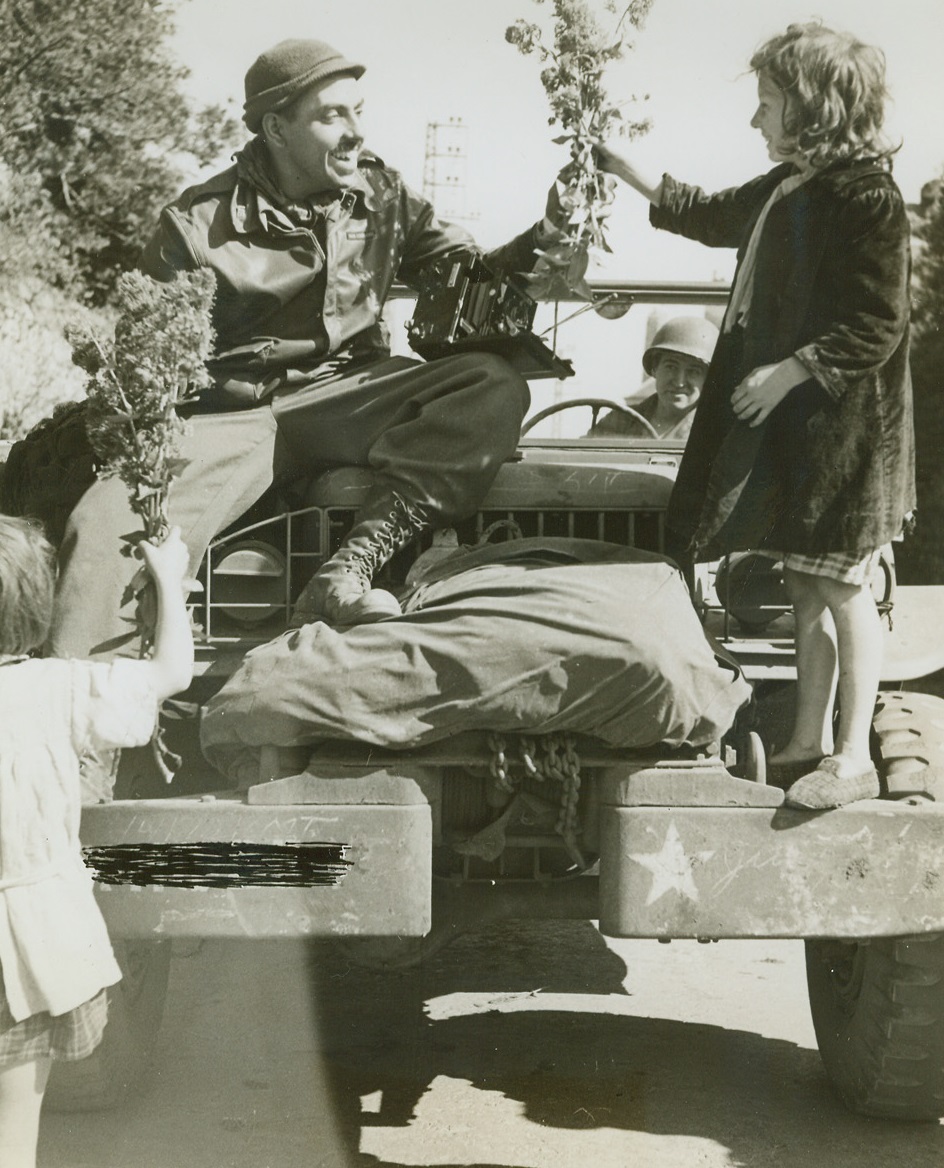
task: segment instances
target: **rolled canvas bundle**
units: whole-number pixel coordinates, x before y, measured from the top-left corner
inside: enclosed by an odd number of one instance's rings
[[[245,775],[264,746],[296,747],[332,739],[406,749],[427,745],[471,729],[544,734],[571,730],[615,747],[700,746],[716,741],[730,728],[737,711],[750,697],[750,687],[733,664],[719,657],[701,627],[678,569],[668,559],[629,548],[588,540],[534,538],[489,544],[437,559],[405,600],[402,617],[340,630],[319,622],[304,626],[252,651],[208,706],[203,721],[203,747],[210,761],[234,778]]]

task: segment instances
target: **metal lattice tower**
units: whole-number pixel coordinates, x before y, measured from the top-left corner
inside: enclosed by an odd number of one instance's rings
[[[448,220],[469,220],[478,217],[468,209],[466,188],[468,127],[464,125],[461,118],[451,118],[446,122],[431,122],[427,124],[423,190],[424,196],[433,204],[438,216]]]

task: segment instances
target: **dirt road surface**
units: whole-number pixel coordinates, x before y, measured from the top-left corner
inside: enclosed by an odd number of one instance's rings
[[[512,923],[462,937],[423,967],[393,974],[367,971],[339,951],[293,941],[176,943],[167,1007],[149,1091],[115,1112],[45,1115],[40,1150],[40,1168],[353,1168],[360,1165],[507,1168],[886,1168],[940,1168],[944,1163],[944,1127],[856,1119],[835,1098],[822,1071],[807,1011],[801,943],[605,942],[588,922]]]

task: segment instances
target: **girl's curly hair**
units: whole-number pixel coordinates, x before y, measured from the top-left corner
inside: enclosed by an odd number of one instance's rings
[[[838,159],[877,158],[888,162],[895,149],[882,134],[886,98],[884,53],[846,33],[834,31],[817,22],[793,24],[761,45],[751,58],[750,67],[755,74],[763,74],[783,92],[786,98],[784,129],[793,140],[797,152],[805,156],[816,168]]]
[[[54,553],[38,521],[0,515],[0,653],[16,655],[27,653],[39,647],[45,640],[51,623],[55,580]]]

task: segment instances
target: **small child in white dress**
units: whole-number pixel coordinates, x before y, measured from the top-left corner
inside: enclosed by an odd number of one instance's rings
[[[121,979],[103,919],[94,899],[91,876],[83,863],[78,834],[80,815],[79,757],[88,748],[115,748],[147,744],[153,732],[160,700],[187,687],[193,672],[193,643],[183,595],[188,553],[176,528],[162,545],[142,544],[142,553],[157,594],[157,621],[151,658],[100,663],[30,657],[44,641],[51,620],[55,580],[53,552],[36,522],[0,516],[0,1164],[5,1168],[35,1168],[40,1109],[53,1058],[72,1060],[88,1056],[100,1042],[107,1017],[106,987]]]

